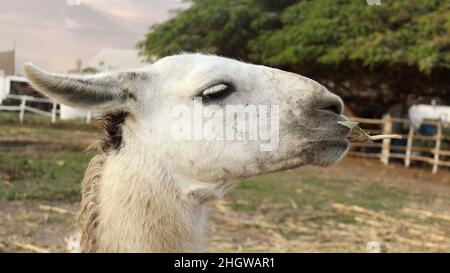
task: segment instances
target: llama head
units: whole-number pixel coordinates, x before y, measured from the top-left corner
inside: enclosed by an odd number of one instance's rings
[[[343,106],[341,99],[316,82],[303,76],[259,65],[255,65],[217,56],[194,54],[183,54],[164,58],[142,69],[107,73],[90,76],[59,75],[45,72],[32,65],[25,65],[25,74],[35,88],[56,101],[74,107],[104,112],[122,111],[129,113],[123,125],[134,137],[124,136],[124,147],[139,141],[143,151],[148,151],[163,164],[170,174],[184,181],[211,183],[220,183],[236,180],[258,174],[310,164],[326,166],[340,159],[347,150],[349,129],[337,124],[338,120],[346,120],[341,114]]]

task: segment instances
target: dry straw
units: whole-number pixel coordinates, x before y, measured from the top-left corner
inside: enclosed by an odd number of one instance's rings
[[[403,137],[400,135],[391,134],[375,135],[370,135],[363,130],[363,129],[358,126],[358,122],[346,121],[338,121],[338,125],[339,124],[348,128],[352,130],[351,134],[348,138],[350,142],[372,142],[376,140],[389,139],[400,139]]]

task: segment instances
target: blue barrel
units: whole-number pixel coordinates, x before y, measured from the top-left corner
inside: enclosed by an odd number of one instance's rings
[[[432,124],[423,124],[420,126],[419,133],[425,136],[433,136],[437,134],[437,126]]]

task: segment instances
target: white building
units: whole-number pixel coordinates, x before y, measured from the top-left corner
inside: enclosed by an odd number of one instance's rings
[[[17,76],[8,76],[4,74],[3,70],[0,70],[0,105],[2,101],[10,92],[11,83],[13,82],[17,82],[26,83],[27,81],[27,79],[23,77]]]
[[[14,81],[15,67],[15,50],[9,50],[11,51],[6,51],[0,52],[0,104],[2,100],[9,92],[10,86],[11,81]],[[19,81],[23,82],[23,79],[19,79]]]

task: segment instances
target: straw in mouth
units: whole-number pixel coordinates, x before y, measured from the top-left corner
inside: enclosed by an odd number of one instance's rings
[[[358,126],[358,122],[348,121],[349,120],[345,121],[338,121],[337,123],[348,128],[352,130],[351,135],[347,138],[351,142],[372,142],[376,140],[389,139],[402,139],[402,135],[390,134],[374,135],[370,135],[363,130],[363,129]]]

